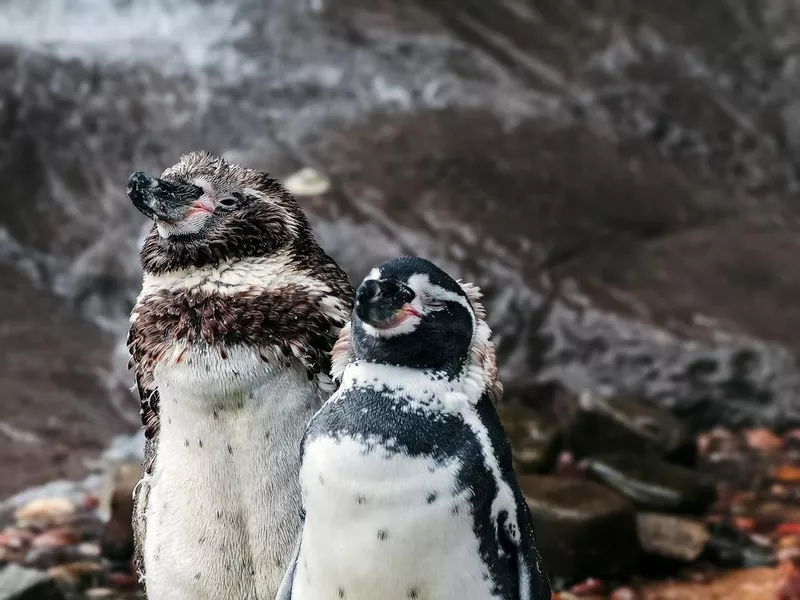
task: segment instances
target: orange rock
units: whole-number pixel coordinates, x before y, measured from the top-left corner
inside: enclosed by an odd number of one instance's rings
[[[630,587],[623,587],[621,588],[617,588],[611,595],[609,600],[639,600],[640,596],[637,591]]]
[[[60,528],[47,531],[37,536],[32,540],[31,545],[35,548],[68,546],[78,543],[80,540],[79,536],[73,531],[67,528]]]
[[[769,429],[762,428],[745,432],[745,437],[749,446],[764,453],[770,453],[783,448],[783,440],[771,431]]]
[[[783,563],[782,570],[784,574],[779,583],[779,588],[777,594],[777,600],[800,600],[800,571],[791,563]]]
[[[774,470],[773,477],[778,480],[785,482],[795,483],[800,482],[800,466],[787,464],[781,466]]]
[[[642,589],[642,600],[772,600],[776,598],[779,589],[782,574],[779,569],[763,568],[756,568],[729,572],[713,578],[708,583],[686,582],[660,582],[647,585]],[[779,600],[789,600],[789,598],[782,598]]]
[[[780,523],[774,532],[780,536],[789,536],[800,535],[800,523]]]

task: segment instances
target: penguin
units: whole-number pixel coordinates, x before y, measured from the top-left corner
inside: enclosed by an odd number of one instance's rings
[[[342,330],[333,351],[332,377],[342,384],[310,421],[301,445],[302,526],[291,562],[276,600],[550,600],[552,590],[535,541],[531,516],[512,467],[511,447],[494,406],[503,397],[491,337],[477,286],[457,281],[428,260],[402,256],[375,267],[358,287],[351,321]]]
[[[229,162],[207,152],[191,152],[157,178],[141,171],[129,177],[127,193],[134,206],[153,223],[141,249],[142,288],[131,314],[127,343],[139,395],[146,442],[143,475],[134,491],[135,565],[149,600],[260,600],[274,597],[288,565],[300,522],[299,445],[308,421],[336,388],[329,374],[332,347],[351,312],[354,292],[345,273],[315,240],[309,222],[292,196],[269,174]]]

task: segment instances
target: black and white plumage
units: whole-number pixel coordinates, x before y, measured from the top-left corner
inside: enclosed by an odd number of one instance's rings
[[[157,178],[139,172],[131,176],[127,192],[136,207],[155,222],[142,248],[143,287],[132,312],[128,343],[139,393],[146,439],[144,475],[135,491],[134,525],[137,568],[150,600],[259,600],[273,597],[289,562],[299,524],[298,446],[309,419],[335,388],[328,374],[332,346],[352,307],[353,291],[345,274],[315,241],[306,217],[292,197],[268,174],[227,162],[206,152],[188,154]]]
[[[398,258],[373,269],[356,291],[356,304],[351,323],[343,329],[335,348],[332,373],[342,384],[309,423],[302,445],[301,483],[303,498],[303,524],[292,564],[283,581],[277,600],[490,600],[548,600],[551,596],[550,585],[536,548],[530,513],[513,471],[510,445],[493,404],[502,396],[490,333],[476,286],[457,282],[430,262],[417,258]]]

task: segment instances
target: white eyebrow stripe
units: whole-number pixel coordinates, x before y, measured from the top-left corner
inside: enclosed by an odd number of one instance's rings
[[[467,299],[463,296],[445,289],[440,286],[431,283],[429,277],[424,274],[416,274],[409,277],[408,284],[417,295],[425,295],[434,299],[455,302],[463,306],[470,314],[473,320],[475,319],[472,308]]]

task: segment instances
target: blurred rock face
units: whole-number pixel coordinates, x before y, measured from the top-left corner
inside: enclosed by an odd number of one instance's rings
[[[484,288],[507,388],[523,393],[542,380],[557,379],[575,391],[643,394],[699,426],[713,422],[785,425],[800,419],[800,383],[794,350],[800,340],[800,282],[796,159],[798,148],[796,89],[800,16],[788,0],[768,0],[742,8],[734,3],[525,1],[491,5],[471,0],[388,2],[203,1],[71,2],[44,13],[23,0],[9,0],[0,10],[0,160],[0,266],[7,275],[0,321],[1,378],[5,382],[0,420],[0,464],[4,473],[22,455],[26,471],[0,478],[0,494],[80,469],[81,460],[119,431],[136,427],[136,403],[119,387],[128,385],[121,346],[129,309],[140,283],[136,251],[146,225],[124,197],[125,178],[134,170],[160,171],[189,149],[204,148],[284,177],[309,165],[331,178],[329,191],[302,199],[321,241],[357,281],[370,266],[399,253],[421,254]],[[50,434],[70,448],[55,457]]]

